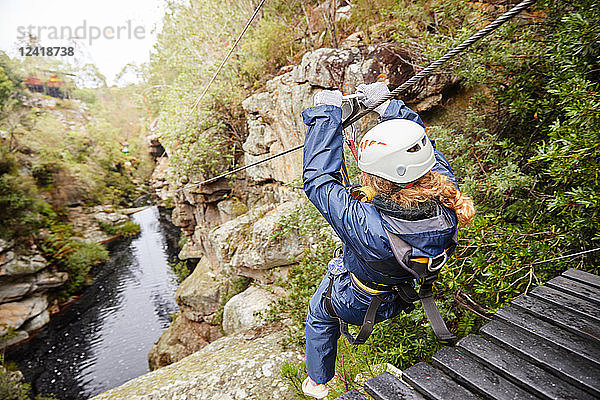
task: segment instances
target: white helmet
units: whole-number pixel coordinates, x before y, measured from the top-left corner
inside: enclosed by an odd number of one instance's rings
[[[417,123],[406,119],[393,119],[378,124],[366,133],[360,142],[359,149],[358,166],[363,171],[399,184],[407,184],[416,180],[432,169],[436,162],[433,147],[427,136],[424,128]]]

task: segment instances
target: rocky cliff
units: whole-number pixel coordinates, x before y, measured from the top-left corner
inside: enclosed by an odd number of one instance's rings
[[[280,293],[276,286],[270,285],[279,277],[285,279],[286,273],[308,247],[316,245],[313,238],[294,235],[284,240],[273,236],[280,220],[295,212],[305,200],[304,193],[289,184],[300,182],[302,153],[298,151],[253,168],[230,181],[222,180],[208,185],[182,188],[170,186],[167,176],[169,167],[167,157],[160,157],[153,186],[164,203],[173,202],[172,222],[182,228],[186,241],[179,258],[199,260],[196,269],[179,287],[176,298],[181,310],[174,322],[150,352],[149,362],[152,369],[174,364],[110,392],[116,398],[131,394],[134,387],[141,387],[132,398],[169,398],[175,388],[184,388],[187,398],[229,398],[239,398],[246,387],[238,381],[236,392],[219,397],[217,388],[225,386],[201,386],[195,378],[185,384],[176,375],[193,364],[202,365],[212,359],[212,347],[224,352],[224,358],[233,357],[238,350],[232,340],[245,332],[265,325],[261,314]],[[384,78],[394,87],[415,73],[409,55],[393,45],[360,46],[360,35],[348,39],[341,49],[320,49],[306,54],[299,65],[287,68],[285,72],[266,83],[265,90],[246,99],[243,103],[247,121],[248,135],[244,143],[242,164],[247,164],[303,143],[305,130],[301,117],[302,110],[312,105],[313,94],[322,89],[341,89],[347,93],[353,93],[357,84]],[[438,75],[408,96],[408,102],[415,110],[424,111],[440,103],[444,91],[457,82],[449,75]],[[273,343],[263,349],[258,342],[249,345],[258,358],[285,353]],[[248,289],[232,298],[224,305],[240,279],[250,279],[253,283]],[[222,370],[210,372],[206,368],[206,379],[222,383],[224,379],[219,378],[229,367],[225,366]],[[362,120],[363,129],[375,123],[373,117]],[[217,326],[220,312],[223,316],[221,327]],[[154,383],[150,376],[160,379],[161,383]]]

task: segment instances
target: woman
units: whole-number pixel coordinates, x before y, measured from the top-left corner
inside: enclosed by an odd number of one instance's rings
[[[390,289],[397,285],[412,285],[413,277],[396,259],[390,241],[393,235],[399,236],[410,251],[411,261],[432,264],[431,260],[442,260],[439,268],[455,248],[457,224],[469,222],[474,216],[473,200],[461,194],[449,163],[427,137],[424,124],[419,116],[398,100],[387,101],[375,109],[381,116],[379,124],[365,134],[359,146],[359,167],[364,173],[365,183],[376,195],[365,202],[355,200],[343,186],[340,171],[343,153],[341,91],[322,91],[315,95],[314,106],[303,111],[304,122],[308,127],[304,149],[303,174],[304,189],[308,197],[336,232],[345,245],[341,265],[334,265],[334,272],[324,278],[310,302],[306,325],[307,378],[302,385],[305,394],[317,398],[324,398],[329,393],[326,385],[335,375],[336,344],[345,323],[362,325],[374,297],[383,300],[377,304],[374,322],[379,322],[414,308],[411,302],[404,301]],[[369,108],[390,92],[383,82],[358,87],[365,96],[363,103]]]

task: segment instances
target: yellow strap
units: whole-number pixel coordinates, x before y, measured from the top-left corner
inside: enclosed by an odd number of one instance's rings
[[[353,282],[361,289],[367,292],[367,293],[376,295],[377,294],[386,293],[390,291],[381,291],[372,289],[366,286],[352,273],[350,273]]]

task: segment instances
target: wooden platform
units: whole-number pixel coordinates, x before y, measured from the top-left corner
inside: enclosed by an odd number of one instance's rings
[[[419,363],[403,371],[401,381],[387,372],[366,382],[364,389],[375,400],[418,400],[431,399],[448,400],[459,399],[463,400],[566,399],[589,400],[600,399],[600,277],[579,270],[571,269],[560,276],[533,290],[530,294],[518,297],[509,305],[499,310],[492,321],[483,326],[479,335],[470,335],[460,340],[455,347],[444,347],[433,356],[431,363]],[[340,396],[339,400],[365,400],[366,398],[355,389]]]

